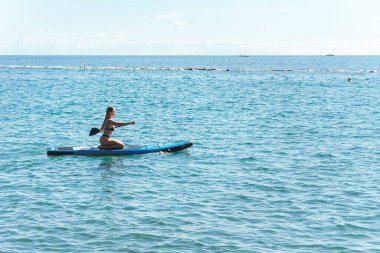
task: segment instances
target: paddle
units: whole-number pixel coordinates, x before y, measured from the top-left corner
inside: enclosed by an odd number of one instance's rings
[[[90,131],[89,136],[92,136],[98,134],[100,131],[100,129],[96,128],[92,128]]]

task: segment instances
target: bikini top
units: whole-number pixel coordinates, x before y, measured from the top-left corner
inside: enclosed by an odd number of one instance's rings
[[[115,129],[114,127],[110,128],[104,128],[103,133],[106,135],[110,136]],[[107,120],[106,121],[104,125],[105,126],[106,126]]]

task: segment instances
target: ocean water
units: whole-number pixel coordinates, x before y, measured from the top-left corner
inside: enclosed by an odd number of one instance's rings
[[[254,56],[248,57],[226,56],[0,56],[1,123],[3,136],[0,144],[0,252],[380,252],[380,56]],[[88,137],[90,128],[100,126],[107,105],[115,105],[118,121],[135,120],[137,125],[117,129],[113,136],[129,144],[157,145],[180,140],[191,140],[195,145],[188,150],[173,154],[154,154],[117,157],[47,157],[46,151],[48,147],[98,145],[98,136]]]

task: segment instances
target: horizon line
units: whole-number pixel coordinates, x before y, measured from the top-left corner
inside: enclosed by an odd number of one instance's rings
[[[0,56],[232,56],[236,57],[243,56],[253,57],[260,56],[325,56],[329,57],[350,56],[380,56],[380,54],[325,54],[0,54]]]

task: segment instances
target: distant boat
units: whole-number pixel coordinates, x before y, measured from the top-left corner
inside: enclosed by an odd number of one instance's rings
[[[326,56],[334,56],[334,54],[326,54]]]
[[[249,55],[244,55],[240,54],[239,57],[249,57]]]

